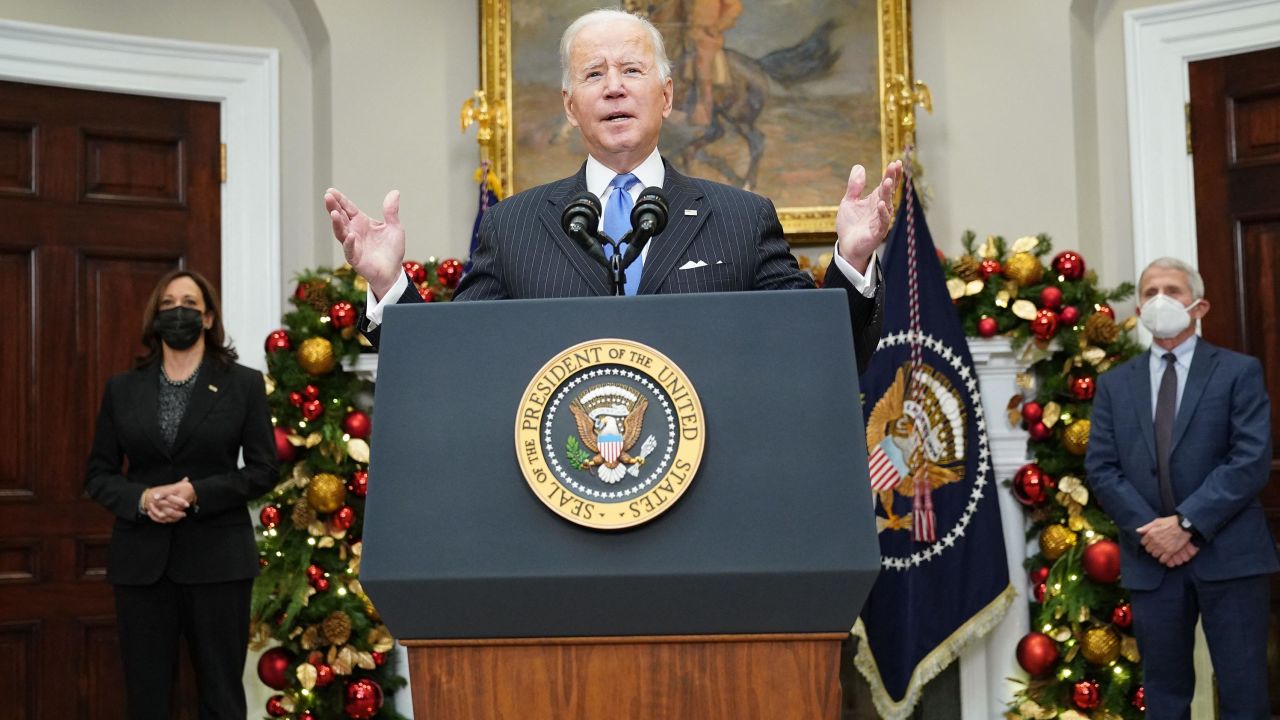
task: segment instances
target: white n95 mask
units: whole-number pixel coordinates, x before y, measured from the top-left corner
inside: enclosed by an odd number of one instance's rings
[[[1162,339],[1168,339],[1176,336],[1190,326],[1191,322],[1189,310],[1201,302],[1199,298],[1189,306],[1184,306],[1176,300],[1164,294],[1157,294],[1141,306],[1140,321],[1155,338]]]

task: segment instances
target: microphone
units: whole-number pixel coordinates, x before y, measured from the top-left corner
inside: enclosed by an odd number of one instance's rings
[[[660,233],[664,230],[668,220],[668,203],[662,189],[656,186],[650,186],[641,192],[631,212],[632,231],[627,238],[628,246],[622,262],[624,268],[628,266],[639,256],[650,238]]]
[[[596,237],[596,230],[600,223],[601,208],[598,198],[590,191],[583,191],[574,197],[564,209],[561,219],[562,228],[588,255],[607,268],[609,264]]]

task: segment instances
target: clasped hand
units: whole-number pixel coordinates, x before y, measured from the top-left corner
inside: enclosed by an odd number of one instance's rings
[[[148,489],[144,505],[144,509],[148,517],[153,521],[159,523],[172,523],[182,519],[186,516],[188,510],[195,502],[196,496],[194,488],[186,476],[181,481],[167,485],[157,486]]]
[[[1180,527],[1177,516],[1167,516],[1158,518],[1138,528],[1137,532],[1142,538],[1142,544],[1145,550],[1165,566],[1171,568],[1177,567],[1191,560],[1198,552],[1198,547],[1191,542],[1192,535]]]

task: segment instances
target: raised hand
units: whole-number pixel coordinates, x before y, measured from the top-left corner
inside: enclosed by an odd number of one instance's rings
[[[882,181],[865,197],[861,196],[866,184],[866,172],[862,165],[854,165],[851,171],[846,192],[839,205],[836,217],[836,229],[840,255],[859,272],[866,272],[872,253],[886,238],[892,219],[892,200],[894,190],[900,180],[902,169],[902,161],[894,161],[886,167]]]
[[[324,195],[325,208],[329,211],[334,236],[343,247],[347,262],[367,280],[376,298],[381,299],[398,279],[405,252],[405,235],[398,216],[399,193],[396,189],[388,193],[383,202],[383,220],[373,220],[335,188],[329,188]]]

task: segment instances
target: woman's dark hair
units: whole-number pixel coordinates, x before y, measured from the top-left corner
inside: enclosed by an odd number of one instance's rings
[[[176,269],[167,273],[159,280],[146,305],[143,315],[141,341],[148,351],[137,359],[136,367],[143,367],[159,361],[162,357],[162,341],[154,329],[154,321],[166,288],[173,280],[187,276],[198,286],[202,294],[206,312],[212,315],[212,325],[204,331],[205,357],[211,357],[224,366],[228,366],[238,358],[237,352],[227,343],[221,315],[220,302],[216,289],[199,272],[183,269]]]

